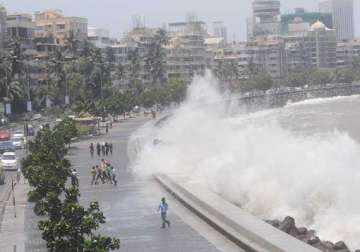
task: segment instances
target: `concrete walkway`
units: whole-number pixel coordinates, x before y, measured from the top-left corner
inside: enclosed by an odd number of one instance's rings
[[[163,190],[156,182],[140,180],[133,175],[129,166],[127,147],[130,136],[136,129],[145,123],[147,119],[130,119],[119,124],[115,125],[108,135],[74,144],[68,157],[79,173],[81,194],[81,203],[87,205],[92,201],[99,201],[100,206],[106,217],[107,223],[102,226],[101,233],[121,238],[121,252],[147,252],[151,251],[164,252],[230,252],[241,251],[239,248],[219,234],[181,205]],[[47,251],[37,226],[38,219],[32,211],[32,206],[26,202],[26,193],[29,187],[22,181],[16,189],[15,195],[17,200],[17,218],[13,218],[14,210],[10,201],[7,205],[2,228],[0,232],[0,252],[13,252],[16,244],[16,251],[38,252]],[[90,142],[111,141],[114,145],[114,155],[105,158],[117,168],[118,187],[110,184],[91,186],[90,181],[90,168],[101,161],[101,157],[90,158],[88,147]],[[161,223],[157,207],[162,196],[167,196],[170,207],[170,218],[172,222],[172,228],[164,230],[160,228]]]

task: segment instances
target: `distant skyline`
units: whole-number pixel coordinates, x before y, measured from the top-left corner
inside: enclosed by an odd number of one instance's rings
[[[79,16],[88,18],[90,26],[101,28],[109,29],[112,37],[120,38],[125,31],[131,30],[132,24],[132,17],[136,15],[144,18],[147,26],[152,27],[160,27],[169,22],[184,21],[187,13],[195,12],[199,19],[208,23],[209,31],[212,31],[211,22],[216,21],[223,21],[228,28],[228,34],[230,42],[235,36],[237,40],[246,40],[246,18],[251,16],[251,0],[227,0],[208,3],[208,0],[184,0],[180,1],[162,0],[102,0],[99,4],[99,0],[0,0],[0,4],[6,7],[9,12],[23,12],[32,14],[36,11],[42,11],[48,9],[62,9],[65,16]],[[313,10],[317,10],[319,0],[281,0],[282,13],[292,12],[295,7],[303,7],[309,11]],[[360,15],[355,15],[356,33],[357,38],[360,34],[360,28],[358,24],[360,23]],[[360,1],[355,1],[355,9],[354,13],[360,13]]]

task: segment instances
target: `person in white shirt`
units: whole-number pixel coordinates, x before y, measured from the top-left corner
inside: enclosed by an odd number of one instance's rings
[[[162,198],[161,201],[160,206],[159,204],[158,210],[160,213],[162,221],[162,228],[165,228],[166,226],[167,223],[168,227],[170,227],[170,222],[167,218],[167,213],[169,208],[167,203],[166,202],[165,198]]]

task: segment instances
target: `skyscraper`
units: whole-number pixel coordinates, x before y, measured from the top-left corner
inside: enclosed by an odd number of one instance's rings
[[[334,26],[337,31],[337,40],[350,40],[354,38],[355,29],[354,26],[354,4],[353,0],[327,0],[319,3],[319,8],[320,12],[328,13],[332,13]]]
[[[276,35],[280,34],[280,0],[253,0],[252,4],[253,10],[253,36],[255,37],[259,36]]]

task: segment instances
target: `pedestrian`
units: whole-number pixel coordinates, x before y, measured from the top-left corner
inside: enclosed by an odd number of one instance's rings
[[[103,183],[104,185],[104,181],[101,168],[97,165],[96,164],[96,169],[97,175],[95,181],[95,185],[99,184],[98,183],[99,178]]]
[[[100,158],[101,152],[101,148],[100,143],[97,143],[96,147],[97,151],[97,154]]]
[[[106,172],[108,181],[112,184],[113,184],[112,175],[112,167],[110,163],[107,163],[106,168]]]
[[[93,157],[94,153],[94,145],[92,142],[89,147],[91,157]]]
[[[169,208],[167,202],[166,204],[166,199],[163,197],[161,200],[161,202],[158,208],[158,211],[160,211],[160,213],[162,221],[162,228],[165,228],[166,226],[167,223],[168,227],[170,227],[170,222],[167,218],[167,213]]]
[[[114,185],[117,186],[117,185],[116,172],[115,174],[116,171],[114,167],[112,165],[111,169],[112,179]]]
[[[71,173],[71,182],[72,186],[78,186],[79,184],[78,178],[77,177],[77,173],[76,169],[73,169]]]
[[[112,120],[110,120],[110,129],[112,129],[113,125]]]
[[[106,134],[108,134],[109,130],[109,125],[110,124],[106,123]]]
[[[95,183],[96,179],[97,171],[95,166],[93,166],[91,170],[91,174],[92,178],[91,185],[93,185]]]
[[[105,151],[107,157],[109,154],[109,145],[106,141],[105,144]]]
[[[110,141],[109,146],[110,154],[113,155],[113,145]]]
[[[101,146],[102,154],[104,157],[106,153],[106,149],[104,141]]]

